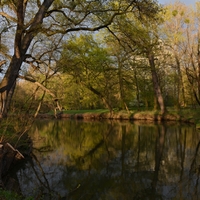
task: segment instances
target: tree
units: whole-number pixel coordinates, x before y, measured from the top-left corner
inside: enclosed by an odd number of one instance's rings
[[[162,28],[161,28],[163,44],[164,45],[166,50],[164,51],[168,52],[168,58],[166,58],[166,62],[168,63],[168,68],[171,68],[170,72],[174,72],[174,74],[172,73],[174,77],[173,86],[174,90],[173,94],[175,102],[175,105],[178,109],[181,105],[184,106],[186,105],[186,100],[184,80],[184,69],[183,71],[185,57],[186,59],[187,57],[186,50],[190,46],[186,45],[187,41],[187,28],[190,23],[192,24],[191,18],[193,10],[191,9],[190,8],[190,12],[185,5],[179,2],[175,2],[177,3],[167,5],[165,9],[166,9],[166,11],[164,17],[164,22]]]
[[[107,36],[105,41],[107,50],[108,51],[113,63],[116,75],[116,81],[115,79],[117,89],[116,92],[115,96],[117,97],[118,103],[118,108],[120,109],[129,111],[127,103],[129,101],[130,103],[131,99],[131,98],[128,99],[128,95],[130,97],[132,92],[133,91],[129,88],[133,89],[132,85],[133,85],[132,81],[133,77],[132,76],[129,62],[131,54],[131,52],[126,52],[120,42],[114,37],[112,37],[106,33],[109,36]]]
[[[126,44],[126,48],[128,48],[132,50],[133,54],[133,57],[137,55],[137,59],[140,60],[145,60],[146,62],[146,66],[149,66],[151,73],[153,86],[155,97],[156,102],[155,105],[159,104],[159,108],[163,114],[166,110],[164,100],[161,89],[157,70],[158,66],[156,65],[158,57],[161,51],[160,50],[161,47],[158,34],[158,25],[159,25],[161,21],[158,15],[157,16],[156,14],[157,18],[153,20],[145,18],[141,20],[136,19],[135,17],[131,15],[127,15],[126,19],[122,16],[117,25],[122,38],[125,38],[124,43]]]
[[[200,17],[199,13],[200,9],[200,4],[196,2],[196,10],[194,13],[194,17],[187,17],[185,21],[186,32],[185,49],[185,54],[186,60],[184,60],[184,65],[187,78],[194,97],[198,105],[200,105],[200,31],[199,27],[200,21]]]
[[[173,87],[173,94],[175,101],[176,107],[185,106],[188,104],[196,105],[196,104],[200,105],[200,69],[199,58],[200,53],[199,32],[199,4],[197,3],[195,9],[190,7],[189,8],[180,2],[176,2],[175,4],[169,4],[166,8],[166,12],[164,16],[165,20],[162,29],[162,37],[164,44],[165,48],[168,52],[170,59],[167,60],[169,68],[170,66],[171,78],[173,75],[174,79],[171,83]]]
[[[113,107],[112,103],[111,98],[115,84],[113,83],[115,79],[116,74],[115,69],[111,64],[111,60],[106,50],[99,45],[94,39],[92,35],[80,35],[64,45],[62,55],[58,65],[59,66],[63,67],[63,72],[71,75],[76,83],[86,88],[93,93],[99,97],[107,108],[112,112],[112,107]]]
[[[3,79],[0,85],[0,91],[1,95],[0,104],[0,116],[2,117],[6,116],[13,93],[15,89],[16,81],[20,72],[21,67],[27,58],[27,54],[30,47],[33,43],[35,37],[39,35],[45,35],[49,37],[53,35],[66,34],[70,32],[85,31],[96,31],[109,26],[113,21],[116,16],[124,14],[127,12],[133,12],[139,16],[139,13],[145,13],[150,16],[157,10],[157,6],[155,6],[154,1],[146,0],[141,2],[136,0],[130,1],[121,0],[117,2],[112,0],[108,1],[82,1],[74,0],[76,1],[54,0],[44,0],[41,4],[41,1],[19,0],[18,1],[8,0],[3,0],[1,3],[1,10],[0,14],[1,20],[5,19],[5,23],[10,26],[14,27],[13,29],[15,37],[14,38],[11,60],[8,66]]]
[[[1,117],[4,117],[7,113],[10,102],[15,88],[16,82],[17,77],[18,79],[19,72],[22,65],[26,58],[26,53],[35,35],[40,32],[40,27],[45,17],[47,11],[53,2],[54,0],[44,1],[42,5],[38,5],[39,7],[38,11],[35,16],[29,23],[25,23],[25,14],[26,8],[28,1],[19,0],[14,2],[12,1],[3,1],[1,16],[6,18],[9,21],[6,23],[11,23],[16,24],[16,29],[14,43],[14,52],[12,57],[8,68],[2,81],[0,85],[1,98],[0,113]],[[14,13],[14,17],[8,14],[3,10],[4,6],[8,6]]]

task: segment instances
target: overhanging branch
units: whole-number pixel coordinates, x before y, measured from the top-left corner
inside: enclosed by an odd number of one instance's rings
[[[0,67],[6,63],[6,60],[2,60],[4,61],[0,61]]]
[[[54,98],[57,99],[56,95],[53,93],[43,85],[42,84],[38,82],[34,79],[30,77],[24,76],[19,75],[18,77],[22,79],[33,83],[40,87],[41,89],[45,91],[49,94]]]

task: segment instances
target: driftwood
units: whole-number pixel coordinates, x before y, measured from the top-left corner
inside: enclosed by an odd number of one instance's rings
[[[16,149],[10,144],[8,143],[2,144],[4,143],[0,143],[0,187],[3,188],[4,188],[4,179],[8,173],[9,171],[9,170],[15,162],[16,161],[22,159],[24,159],[24,156]]]

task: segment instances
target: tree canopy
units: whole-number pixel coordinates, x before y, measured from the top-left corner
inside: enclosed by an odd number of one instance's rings
[[[46,62],[47,56],[43,56],[54,52],[61,47],[58,45],[51,46],[49,43],[50,50],[43,52],[43,45],[48,43],[53,40],[57,45],[63,38],[67,39],[69,33],[73,32],[88,31],[97,31],[104,28],[108,28],[118,16],[125,15],[128,13],[133,13],[136,17],[141,19],[145,17],[153,18],[158,11],[158,5],[153,1],[149,0],[141,1],[135,0],[131,1],[127,0],[113,1],[113,0],[84,1],[74,0],[70,1],[62,0],[46,0],[42,1],[22,0],[2,0],[0,8],[1,38],[1,54],[2,62],[7,61],[4,67],[5,73],[0,85],[1,101],[0,110],[2,118],[6,114],[10,104],[11,98],[15,89],[16,81],[22,69],[27,63],[33,67],[39,67],[40,63],[44,64]],[[59,50],[55,57],[59,57]],[[14,48],[5,48],[10,45]],[[5,39],[9,37],[9,43],[7,39]]]
[[[200,104],[200,89],[199,40],[199,3],[192,9],[179,2],[162,7],[155,1],[148,0],[144,1],[137,0],[103,1],[70,1],[48,0],[40,1],[22,0],[18,1],[10,0],[1,1],[0,10],[0,62],[2,77],[0,87],[1,99],[0,108],[2,117],[6,116],[16,85],[16,81],[22,79],[34,83],[35,88],[28,93],[22,81],[18,85],[29,94],[25,102],[34,101],[38,111],[45,104],[52,108],[55,106],[59,108],[91,108],[106,107],[112,112],[113,108],[129,110],[133,106],[139,107],[143,105],[159,109],[164,113],[167,105],[173,105],[177,107]]]

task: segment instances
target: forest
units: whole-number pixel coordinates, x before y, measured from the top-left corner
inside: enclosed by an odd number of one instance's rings
[[[1,4],[0,21],[0,46],[1,82],[0,86],[1,98],[1,118],[5,117],[10,112],[26,111],[31,113],[48,112],[55,109],[61,110],[96,109],[107,108],[111,113],[113,109],[126,110],[136,108],[160,110],[163,114],[168,107],[180,108],[189,107],[195,107],[200,105],[200,37],[199,31],[200,15],[200,3],[197,2],[195,7],[187,6],[179,2],[163,6],[152,0],[139,1],[135,0],[131,1],[123,0],[86,1],[46,0],[42,3],[41,1],[9,0],[2,0]]]
[[[165,169],[165,161],[161,159],[164,151],[165,137],[176,140],[173,151],[168,154],[170,148],[166,143],[166,160],[176,165],[181,160],[181,178],[183,173],[185,159],[184,154],[193,148],[194,155],[190,155],[186,158],[194,158],[191,164],[191,170],[195,167],[198,184],[200,170],[196,160],[200,146],[199,136],[192,136],[198,134],[200,97],[200,2],[196,2],[195,6],[188,6],[178,1],[164,5],[160,4],[155,0],[0,0],[0,200],[3,189],[14,190],[20,185],[16,180],[17,187],[10,187],[13,180],[9,173],[14,161],[18,161],[30,156],[31,163],[39,165],[39,161],[33,154],[34,139],[41,139],[45,146],[40,148],[38,152],[46,154],[62,146],[60,150],[68,154],[73,161],[80,157],[78,164],[84,165],[84,156],[92,162],[92,155],[97,152],[97,158],[106,162],[105,154],[98,154],[98,150],[105,152],[109,159],[115,159],[122,160],[120,167],[125,166],[125,144],[134,147],[132,161],[137,160],[138,167],[141,163],[140,154],[144,157],[151,151],[150,159],[155,170],[154,176],[158,180],[158,174],[161,164]],[[171,129],[160,122],[151,128],[146,120],[144,124],[126,124],[126,120],[117,125],[111,119],[103,126],[103,120],[98,121],[98,126],[93,125],[92,120],[87,124],[80,120],[53,120],[47,123],[42,120],[36,120],[42,115],[53,115],[86,110],[97,112],[101,110],[110,116],[120,112],[133,115],[143,112],[153,111],[153,120],[163,120],[168,114],[176,118],[174,134],[167,134]],[[189,122],[189,127],[181,129],[180,121]],[[69,191],[78,190],[80,184],[68,187]],[[178,148],[180,152],[180,159],[177,155],[177,161],[173,162],[174,152],[178,155]],[[181,111],[185,111],[184,120],[180,114]],[[63,156],[55,154],[52,160]],[[117,152],[113,147],[112,143],[117,145]],[[141,140],[143,130],[145,141]],[[34,146],[41,145],[38,140]],[[137,167],[133,161],[131,167]],[[120,126],[115,134],[115,127]],[[150,143],[149,149],[144,147]],[[77,157],[76,152],[82,153]],[[73,157],[72,147],[75,152]],[[127,146],[127,152],[131,152]],[[17,171],[17,165],[13,166]],[[151,137],[150,141],[146,135]],[[81,190],[85,192],[84,186]],[[193,120],[195,111],[195,121]],[[187,131],[190,127],[192,131]],[[98,131],[102,129],[102,134]],[[148,129],[150,134],[146,134]]]

